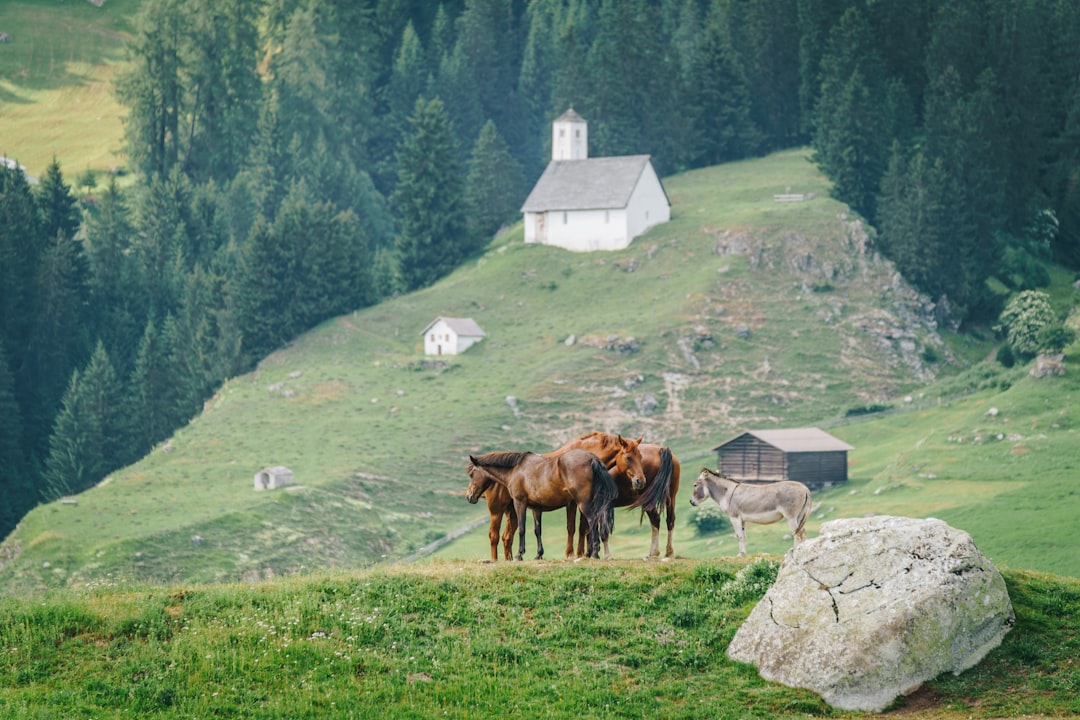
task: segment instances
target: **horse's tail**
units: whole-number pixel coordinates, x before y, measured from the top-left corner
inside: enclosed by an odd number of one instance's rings
[[[660,460],[660,466],[652,482],[648,483],[639,497],[627,507],[631,508],[640,507],[642,511],[642,519],[646,512],[653,512],[666,505],[671,488],[674,475],[673,468],[673,458],[670,448],[665,446],[660,448],[659,454]]]
[[[603,463],[598,458],[594,457],[591,464],[593,475],[593,485],[592,494],[589,505],[589,514],[597,526],[599,539],[605,540],[609,537],[614,525],[614,502],[618,494],[618,489],[613,478]]]

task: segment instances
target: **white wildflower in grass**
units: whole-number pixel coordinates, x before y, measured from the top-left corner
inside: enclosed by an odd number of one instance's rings
[[[737,572],[735,578],[726,582],[722,585],[718,594],[722,600],[733,606],[741,605],[751,600],[760,599],[775,581],[779,567],[779,562],[762,558],[751,562]]]

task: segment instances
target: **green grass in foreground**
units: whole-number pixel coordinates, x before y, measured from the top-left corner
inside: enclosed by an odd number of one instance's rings
[[[482,564],[451,562],[243,585],[119,588],[60,593],[28,601],[0,600],[0,716],[7,718],[298,718],[532,717],[726,718],[859,717],[830,709],[816,694],[763,681],[752,667],[727,660],[724,648],[765,587],[751,581],[775,567],[775,560],[759,559],[748,565],[733,561]],[[1007,572],[1006,578],[1018,619],[1015,627],[981,665],[956,677],[941,677],[893,709],[905,717],[965,718],[1079,714],[1080,582],[1024,572]]]

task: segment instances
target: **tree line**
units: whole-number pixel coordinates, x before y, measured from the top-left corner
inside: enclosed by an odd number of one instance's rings
[[[0,168],[0,504],[0,537],[38,501],[80,491],[147,452],[191,418],[218,385],[317,322],[432,283],[477,250],[504,224],[515,220],[528,188],[548,162],[551,120],[571,106],[589,122],[592,156],[650,153],[661,175],[809,144],[835,195],[877,228],[876,244],[914,284],[937,299],[943,320],[958,323],[996,316],[1007,294],[1045,283],[1044,259],[1080,267],[1080,5],[1049,0],[445,0],[146,0],[135,18],[127,67],[115,89],[127,112],[124,129],[127,180],[89,175],[70,185],[57,159],[35,187],[15,169]]]

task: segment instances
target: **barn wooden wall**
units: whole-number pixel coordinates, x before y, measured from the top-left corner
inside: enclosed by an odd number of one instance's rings
[[[770,481],[790,479],[800,481],[815,491],[847,482],[847,462],[846,451],[836,451],[787,453],[752,436],[746,435],[725,444],[718,452],[718,466],[720,471],[739,480]]]

